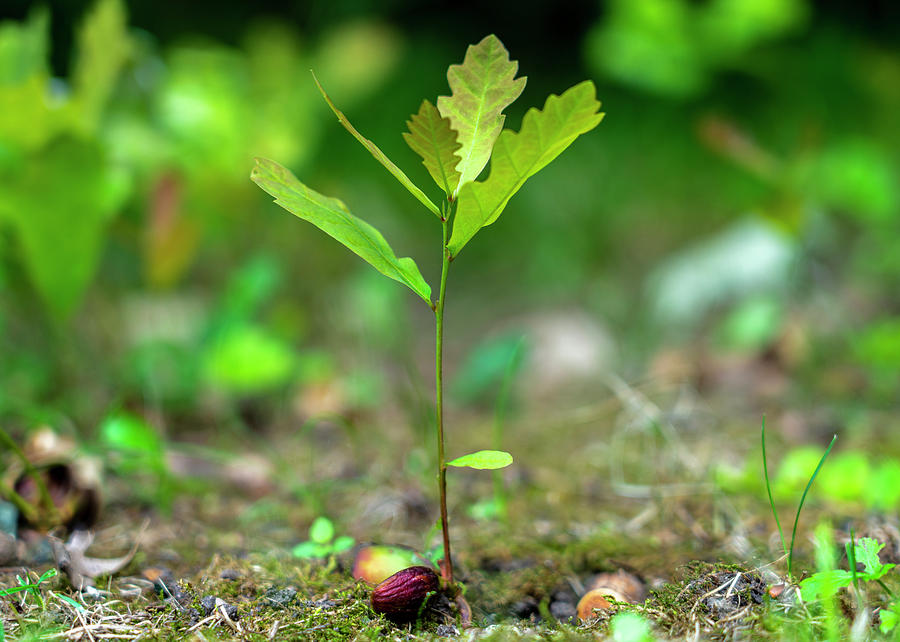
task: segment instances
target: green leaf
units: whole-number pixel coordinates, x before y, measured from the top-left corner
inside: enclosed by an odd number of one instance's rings
[[[835,595],[840,589],[848,587],[852,581],[852,575],[849,571],[841,569],[834,569],[832,570],[818,572],[800,583],[801,594],[804,601],[814,601],[821,598],[828,599]]]
[[[892,564],[883,564],[880,559],[878,553],[885,545],[872,538],[862,538],[855,543],[855,553],[856,561],[863,563],[866,572],[861,577],[868,581],[877,580],[882,577],[896,565]]]
[[[292,550],[292,556],[303,559],[318,559],[327,557],[331,552],[332,547],[311,541],[307,541],[296,545]]]
[[[886,634],[895,628],[900,619],[895,611],[884,609],[878,611],[880,623],[879,627],[881,632]]]
[[[0,140],[28,150],[38,149],[48,141],[58,128],[60,108],[48,99],[48,84],[50,76],[47,64],[49,41],[49,15],[45,7],[38,7],[30,11],[27,19],[23,23],[0,21],[0,126]]]
[[[166,471],[164,448],[162,439],[153,427],[148,424],[143,418],[129,413],[118,412],[107,417],[101,426],[101,442],[104,448],[110,451],[114,451],[127,458],[122,464],[122,469],[144,469],[160,472]]]
[[[314,74],[312,75],[322,95],[340,122],[372,155],[376,159],[416,198],[427,208],[440,218],[441,214],[437,207],[408,177],[402,170],[398,167],[370,140],[361,135],[352,125],[342,112],[338,110]]]
[[[456,168],[461,160],[457,152],[461,146],[457,139],[457,132],[452,129],[449,119],[441,117],[440,112],[428,100],[424,100],[418,113],[412,116],[407,125],[409,132],[402,134],[409,147],[423,158],[423,163],[436,183],[449,197],[455,190],[459,183],[460,175]]]
[[[513,458],[511,454],[505,451],[489,450],[483,450],[459,457],[447,463],[448,466],[461,467],[466,467],[483,470],[491,470],[503,468],[513,463]]]
[[[322,195],[304,185],[289,171],[277,163],[268,159],[256,158],[256,165],[251,174],[251,179],[265,191],[274,197],[276,203],[298,217],[308,221],[344,245],[386,276],[406,285],[430,305],[431,287],[426,283],[414,261],[410,258],[397,258],[381,234],[374,227],[351,214],[340,200]]]
[[[500,134],[504,119],[502,111],[519,97],[526,83],[526,77],[514,78],[519,63],[509,60],[509,53],[498,38],[493,34],[486,37],[476,45],[469,46],[462,64],[449,66],[447,77],[453,95],[438,97],[437,106],[441,116],[449,119],[453,129],[458,132],[459,151],[460,161],[456,168],[461,175],[454,196],[458,194],[461,186],[476,179],[489,160],[495,142]]]
[[[237,396],[259,394],[275,390],[291,381],[297,365],[294,351],[291,346],[265,328],[251,324],[241,324],[225,330],[213,339],[204,356],[203,365],[205,377],[213,386]]]
[[[321,544],[326,544],[330,542],[334,536],[335,531],[333,523],[327,517],[321,516],[315,519],[311,525],[309,531],[309,537],[311,541]]]
[[[49,25],[50,17],[46,7],[38,7],[30,11],[27,19],[21,23],[3,21],[0,25],[0,86],[10,86],[19,85],[36,75],[44,78],[48,75],[47,64]]]
[[[460,190],[458,207],[449,246],[451,254],[454,258],[466,243],[483,227],[494,222],[503,210],[511,197],[519,190],[525,181],[553,160],[580,135],[594,128],[605,115],[598,112],[601,104],[596,100],[594,82],[585,81],[569,89],[560,96],[552,95],[548,97],[543,110],[531,109],[526,113],[519,134],[507,129],[503,131],[497,141],[491,156],[491,172],[485,181],[467,184]]]
[[[637,613],[631,612],[619,612],[610,620],[610,627],[613,642],[653,642],[654,638],[651,631],[651,626],[647,619]]]
[[[148,425],[146,421],[139,417],[128,413],[117,413],[106,419],[101,428],[102,439],[105,446],[113,449],[154,455],[163,451],[162,441],[154,429]]]
[[[6,218],[17,235],[23,261],[31,280],[47,307],[57,320],[65,319],[74,309],[93,276],[102,251],[108,222],[128,192],[129,186],[127,176],[112,166],[105,153],[97,144],[72,138],[60,138],[5,171],[0,169],[0,219]]]
[[[332,545],[332,553],[340,553],[351,549],[354,545],[355,541],[352,537],[344,535],[337,537]]]
[[[99,0],[86,17],[78,33],[77,58],[75,62],[72,81],[74,101],[79,112],[82,128],[92,133],[99,123],[100,117],[122,68],[131,53],[132,45],[127,32],[126,10],[121,0]]]

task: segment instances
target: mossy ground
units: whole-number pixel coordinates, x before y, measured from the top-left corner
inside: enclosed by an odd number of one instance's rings
[[[783,578],[784,566],[763,486],[726,494],[712,482],[717,465],[759,456],[756,418],[697,410],[687,417],[666,410],[641,424],[632,409],[607,398],[567,413],[540,417],[525,413],[507,428],[516,464],[506,472],[508,519],[480,520],[467,515],[467,507],[492,493],[491,474],[454,471],[450,486],[452,530],[457,576],[465,585],[475,627],[463,631],[449,603],[441,603],[416,624],[397,626],[376,615],[369,606],[370,588],[351,578],[351,552],[319,561],[296,560],[290,553],[316,515],[325,514],[355,540],[403,544],[423,550],[435,544],[433,479],[423,463],[429,459],[408,430],[357,432],[353,448],[341,448],[342,436],[324,426],[300,439],[289,430],[221,436],[221,450],[261,452],[272,462],[273,484],[261,495],[220,479],[173,479],[174,500],[168,509],[154,497],[153,479],[137,493],[132,480],[112,473],[103,486],[106,504],[91,554],[102,557],[127,551],[138,537],[139,553],[119,575],[97,581],[99,594],[78,596],[60,576],[40,586],[39,595],[20,593],[0,598],[0,613],[8,639],[177,639],[432,640],[455,636],[483,640],[587,640],[607,638],[614,614],[628,610],[644,616],[660,638],[745,639],[815,638],[824,631],[821,616],[792,601],[790,587],[783,598],[771,599],[767,588]],[[650,589],[645,603],[618,604],[587,623],[568,618],[558,604],[574,606],[592,574],[622,569],[637,575]],[[858,534],[873,522],[893,524],[890,517],[866,516],[849,508],[820,502],[812,495],[798,534],[796,569],[815,570],[808,535],[821,516],[829,518],[841,533],[854,523]],[[482,446],[484,419],[458,416],[454,442]],[[48,567],[47,562],[0,571],[0,589],[17,585],[16,574],[33,578]],[[178,588],[174,597],[148,579],[165,572]],[[643,409],[668,407],[664,393]],[[856,605],[844,605],[851,622]],[[777,436],[769,450],[778,454]]]

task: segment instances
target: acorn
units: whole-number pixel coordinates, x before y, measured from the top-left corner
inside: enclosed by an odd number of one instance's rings
[[[372,593],[371,604],[374,611],[383,614],[390,620],[396,623],[408,622],[416,618],[427,599],[439,589],[440,583],[438,576],[433,570],[425,566],[412,566],[396,572],[376,586]]]
[[[610,595],[609,589],[593,589],[585,594],[578,603],[577,608],[577,615],[580,620],[586,620],[591,619],[597,616],[594,610],[607,610],[611,609],[611,604],[607,598],[609,596],[618,599],[618,596]]]
[[[645,583],[635,575],[622,569],[620,569],[613,573],[606,572],[595,575],[587,585],[587,590],[604,589],[618,601],[633,603],[633,604],[642,602],[646,599],[647,591]]]
[[[577,606],[577,612],[579,619],[586,620],[596,617],[595,610],[608,610],[612,608],[609,597],[619,602],[636,603],[642,602],[646,597],[646,588],[643,582],[632,574],[620,569],[615,573],[599,573],[588,585],[588,590],[582,597]]]

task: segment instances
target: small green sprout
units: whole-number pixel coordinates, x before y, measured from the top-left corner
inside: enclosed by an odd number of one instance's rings
[[[335,528],[331,520],[323,516],[319,516],[313,521],[308,532],[309,540],[296,545],[291,551],[294,556],[303,559],[320,559],[343,552],[352,548],[355,542],[353,538],[348,536],[340,536],[335,538]]]
[[[493,470],[512,464],[512,456],[498,451],[482,451],[447,461],[444,446],[442,345],[447,280],[450,265],[478,231],[496,221],[511,198],[528,179],[560,155],[576,138],[596,127],[603,118],[593,82],[584,80],[561,94],[548,96],[543,109],[531,108],[525,115],[519,132],[504,128],[504,110],[522,94],[527,78],[516,78],[518,63],[512,60],[498,37],[490,35],[468,49],[462,64],[449,66],[447,75],[452,95],[438,97],[436,104],[424,99],[418,111],[410,117],[403,138],[423,163],[442,193],[439,206],[370,140],[361,135],[337,107],[314,75],[317,86],[342,126],[441,223],[441,276],[436,298],[412,258],[399,258],[379,231],[352,213],[342,201],[319,193],[299,181],[291,172],[272,160],[258,158],[250,177],[282,207],[333,237],[384,275],[409,287],[435,314],[435,386],[437,465],[443,545],[442,573],[446,586],[454,586],[446,495],[446,472],[449,465]],[[488,177],[478,180],[489,161],[491,168]]]
[[[4,597],[16,593],[23,592],[35,598],[42,610],[44,607],[44,601],[39,589],[41,585],[47,582],[58,574],[57,568],[51,568],[42,574],[36,581],[32,582],[27,581],[20,576],[16,575],[18,586],[0,590],[0,597]]]

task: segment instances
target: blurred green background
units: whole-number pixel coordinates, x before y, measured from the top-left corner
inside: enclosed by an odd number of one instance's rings
[[[615,0],[568,3],[417,3],[410,0],[169,4],[116,0],[34,3],[5,0],[0,15],[0,422],[22,431],[42,423],[91,434],[109,412],[126,408],[174,430],[267,424],[335,411],[343,415],[396,405],[409,409],[410,424],[427,424],[431,313],[397,283],[387,281],[331,240],[277,208],[248,178],[254,155],[275,158],[316,190],[342,198],[355,213],[381,229],[400,255],[415,257],[427,280],[437,282],[439,231],[431,219],[337,123],[314,88],[310,67],[357,128],[376,143],[421,186],[431,182],[400,134],[422,99],[448,93],[445,70],[487,33],[497,33],[529,79],[524,94],[508,111],[507,126],[517,129],[525,110],[586,77],[594,80],[608,117],[514,198],[505,216],[470,244],[451,272],[447,318],[448,366],[466,381],[495,381],[512,336],[529,336],[533,370],[583,374],[616,372],[630,379],[680,376],[704,390],[733,360],[777,368],[780,395],[799,407],[891,408],[900,378],[900,62],[897,5],[889,0],[813,2],[806,0]],[[458,385],[457,400],[478,399],[479,386]],[[528,391],[537,395],[553,382],[538,381]]]

